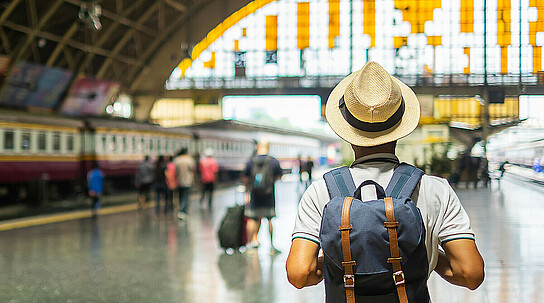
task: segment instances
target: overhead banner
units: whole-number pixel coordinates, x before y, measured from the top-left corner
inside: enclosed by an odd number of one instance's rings
[[[71,88],[66,99],[61,107],[61,111],[63,114],[76,116],[85,115],[104,115],[106,106],[111,103],[114,97],[118,94],[120,87],[120,83],[99,80],[91,78],[78,78]]]
[[[0,97],[0,104],[21,108],[36,108],[49,110],[53,110],[66,90],[73,76],[73,72],[57,68],[41,66],[41,65],[20,61],[13,66],[6,80],[6,83],[3,88]]]

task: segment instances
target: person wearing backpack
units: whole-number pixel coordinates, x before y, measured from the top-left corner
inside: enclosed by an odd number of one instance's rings
[[[376,302],[425,303],[430,302],[426,281],[433,270],[448,282],[474,290],[484,281],[484,262],[478,250],[468,216],[454,191],[445,179],[426,175],[420,170],[406,163],[400,163],[395,153],[396,141],[411,133],[418,125],[420,113],[419,102],[416,95],[409,87],[389,74],[377,62],[368,62],[362,69],[349,75],[336,86],[329,96],[325,112],[328,123],[339,137],[350,143],[355,154],[355,160],[349,168],[339,168],[325,174],[324,179],[313,182],[301,198],[292,238],[292,243],[286,265],[288,281],[298,289],[325,281],[326,302]]]
[[[261,225],[262,217],[268,220],[271,245],[271,254],[276,254],[281,252],[273,246],[273,229],[272,220],[275,216],[275,181],[281,178],[282,172],[278,159],[268,155],[269,149],[269,142],[261,140],[257,144],[257,148],[256,155],[249,160],[242,175],[242,179],[250,193],[250,197],[249,202],[245,209],[244,215],[249,219],[246,228],[248,242],[247,247],[251,249],[259,247],[258,234]]]

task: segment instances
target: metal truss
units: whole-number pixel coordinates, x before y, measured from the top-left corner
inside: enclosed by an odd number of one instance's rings
[[[10,59],[10,67],[19,60],[68,69],[77,73],[112,81],[120,82],[123,88],[130,88],[135,78],[145,68],[150,59],[187,20],[194,8],[211,1],[167,0],[2,0],[0,4],[0,55],[7,55]],[[89,21],[89,16],[98,18],[90,21],[99,20],[99,26]]]

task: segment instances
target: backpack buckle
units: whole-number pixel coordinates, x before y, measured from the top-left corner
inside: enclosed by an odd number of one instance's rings
[[[393,274],[393,279],[395,283],[396,286],[403,284],[405,284],[405,279],[404,274],[402,270],[400,270],[394,273]],[[398,277],[402,278],[399,280],[397,280],[397,276]]]
[[[355,276],[351,274],[345,274],[343,277],[344,283],[344,287],[347,288],[354,288],[355,284]]]

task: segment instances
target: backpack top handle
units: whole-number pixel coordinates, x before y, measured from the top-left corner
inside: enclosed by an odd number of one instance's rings
[[[354,197],[362,201],[361,192],[363,187],[367,185],[374,185],[376,189],[377,199],[384,199],[386,196],[385,191],[381,185],[380,185],[376,182],[372,180],[366,180],[360,184],[357,188],[354,194]]]

